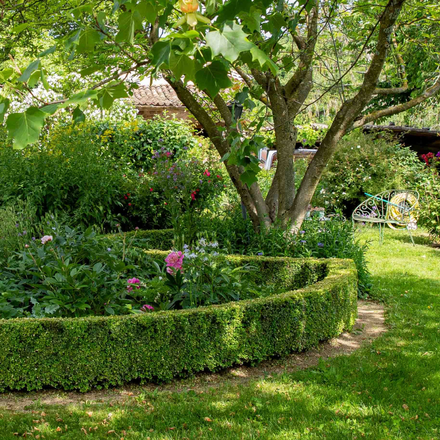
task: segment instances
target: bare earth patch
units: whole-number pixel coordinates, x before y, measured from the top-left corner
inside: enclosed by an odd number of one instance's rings
[[[169,384],[159,386],[155,384],[141,385],[132,384],[122,387],[106,390],[83,393],[52,390],[33,392],[16,392],[0,394],[0,410],[21,411],[28,411],[32,408],[44,405],[63,405],[89,403],[127,403],[134,397],[142,393],[156,390],[160,391],[177,392],[190,390],[201,391],[207,388],[215,388],[223,385],[227,382],[231,384],[245,383],[251,380],[276,374],[295,371],[317,365],[320,359],[326,359],[342,355],[348,355],[359,348],[365,343],[369,343],[387,330],[385,325],[384,310],[382,305],[374,302],[358,301],[358,318],[351,333],[343,333],[337,338],[322,343],[316,348],[300,353],[293,354],[279,359],[262,362],[254,367],[242,366],[226,369],[218,373],[201,373],[192,378],[174,381]]]

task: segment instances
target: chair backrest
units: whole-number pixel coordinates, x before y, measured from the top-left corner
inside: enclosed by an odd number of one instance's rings
[[[392,221],[399,222],[406,224],[415,219],[412,213],[418,206],[419,195],[417,191],[409,190],[399,190],[391,189],[375,195],[366,194],[370,197],[356,207],[352,215],[353,220],[369,222],[383,222]]]

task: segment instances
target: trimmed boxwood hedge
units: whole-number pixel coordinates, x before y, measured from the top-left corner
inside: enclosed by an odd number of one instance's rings
[[[256,362],[272,357],[307,349],[326,339],[336,336],[353,325],[357,314],[357,273],[352,260],[329,259],[325,260],[230,256],[235,264],[251,263],[258,266],[259,271],[255,272],[261,281],[279,282],[286,286],[310,284],[305,287],[268,297],[194,309],[158,312],[149,314],[107,317],[23,319],[0,320],[0,391],[25,389],[36,390],[48,387],[85,391],[95,387],[119,385],[132,381],[166,381],[205,370],[213,371],[245,362]],[[156,250],[159,256],[164,254]]]

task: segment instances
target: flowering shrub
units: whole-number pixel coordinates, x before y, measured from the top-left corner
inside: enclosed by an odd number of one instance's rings
[[[163,203],[170,215],[176,238],[175,246],[182,251],[184,241],[190,243],[194,241],[196,233],[196,224],[204,211],[214,207],[219,195],[223,192],[225,186],[221,172],[221,164],[211,164],[192,157],[179,159],[175,159],[171,153],[163,148],[154,152],[153,158],[155,162],[150,183],[155,188],[163,195]]]
[[[92,130],[104,150],[115,159],[122,160],[141,172],[147,172],[154,164],[152,157],[154,152],[163,148],[175,157],[184,156],[186,151],[196,146],[199,141],[193,126],[190,122],[175,118],[170,119],[156,115],[153,119],[149,120],[138,118],[131,121],[116,123],[107,122],[90,125]]]
[[[225,258],[224,253],[219,250],[218,242],[209,242],[201,237],[193,247],[184,244],[184,251],[172,251],[165,259],[166,267],[162,267],[156,262],[157,276],[145,284],[142,300],[153,306],[155,310],[183,309],[227,302],[267,295],[275,291],[274,287],[255,286],[245,275],[254,269],[250,266],[234,267]]]
[[[432,153],[428,153],[421,156],[426,165],[423,175],[420,176],[417,188],[421,197],[419,209],[419,217],[418,221],[419,225],[427,228],[432,238],[436,241],[440,241],[440,152],[435,155]]]
[[[75,316],[118,314],[130,313],[134,305],[137,311],[139,307],[130,294],[134,290],[140,289],[140,280],[136,278],[127,278],[135,272],[143,277],[149,277],[147,267],[150,259],[141,252],[130,248],[130,244],[123,240],[114,239],[110,241],[98,238],[90,228],[84,232],[55,224],[49,225],[52,235],[46,234],[40,238],[27,236],[27,243],[16,254],[9,257],[0,270],[0,318],[23,317],[34,317]]]
[[[347,217],[351,216],[353,209],[366,198],[365,193],[376,194],[388,189],[397,188],[414,189],[417,183],[423,167],[415,152],[406,147],[402,147],[394,141],[390,140],[385,136],[381,137],[371,134],[367,134],[357,131],[347,136],[341,141],[337,151],[324,173],[313,200],[313,205],[325,207],[327,211],[342,210]]]

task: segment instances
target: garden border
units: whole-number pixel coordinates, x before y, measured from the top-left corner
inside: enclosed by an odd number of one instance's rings
[[[357,273],[352,260],[326,259],[297,259],[281,257],[253,257],[227,256],[238,265],[249,262],[272,269],[281,269],[280,276],[294,273],[299,267],[312,273],[325,265],[327,274],[324,279],[300,289],[263,298],[240,301],[194,309],[121,316],[76,318],[13,319],[0,321],[0,339],[2,346],[0,357],[0,391],[25,389],[36,390],[48,387],[85,391],[95,388],[114,386],[133,381],[168,381],[174,378],[206,370],[214,371],[237,364],[255,362],[316,346],[320,341],[334,337],[353,326],[357,313]],[[159,251],[145,251],[159,256],[167,253]]]

